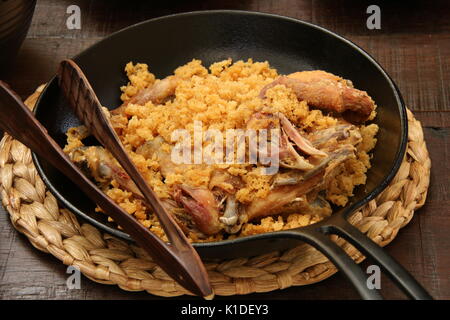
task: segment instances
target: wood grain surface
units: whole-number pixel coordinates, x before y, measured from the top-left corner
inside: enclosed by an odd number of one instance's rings
[[[60,60],[71,57],[111,33],[129,25],[151,18],[179,12],[214,9],[232,9],[260,11],[288,16],[314,23],[334,31],[351,40],[371,54],[385,69],[399,86],[406,103],[424,127],[425,136],[432,161],[431,182],[426,205],[417,212],[409,225],[400,231],[398,236],[386,249],[418,279],[436,299],[450,299],[450,190],[449,186],[450,124],[450,1],[379,1],[249,0],[134,1],[78,0],[39,0],[29,33],[16,60],[0,78],[11,84],[23,98],[34,92],[35,88],[54,75]],[[8,214],[1,207],[0,212],[0,299],[161,299],[143,292],[132,293],[123,291],[117,287],[98,284],[82,277],[81,289],[69,290],[66,285],[67,276],[66,267],[51,256],[34,249],[24,236],[15,231],[9,221]],[[263,294],[256,294],[233,297],[237,299],[357,299],[358,295],[342,275],[338,274],[320,283],[304,287],[295,287]],[[67,6],[75,4],[81,8],[82,30],[68,30],[66,26]],[[381,30],[370,30],[366,28],[367,6],[374,3],[381,7]],[[384,276],[381,283],[383,296],[390,299],[403,299],[404,295]],[[369,260],[362,264],[363,269],[370,265]]]

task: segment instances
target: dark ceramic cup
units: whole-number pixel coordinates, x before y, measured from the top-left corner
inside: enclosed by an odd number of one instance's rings
[[[36,4],[36,0],[0,0],[0,75],[9,66],[16,55],[22,43],[25,38],[29,28]]]

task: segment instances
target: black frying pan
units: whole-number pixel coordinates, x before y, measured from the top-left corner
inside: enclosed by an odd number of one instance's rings
[[[324,221],[307,227],[211,243],[200,243],[194,245],[203,257],[226,258],[256,255],[267,252],[286,249],[304,241],[319,249],[349,278],[363,298],[370,299],[380,298],[379,292],[367,288],[365,275],[349,256],[329,238],[328,234],[336,234],[346,239],[366,255],[373,258],[409,296],[418,299],[431,298],[412,276],[377,245],[347,222],[347,218],[356,210],[379,194],[389,183],[398,170],[405,152],[407,137],[407,121],[404,103],[395,84],[377,62],[361,49],[349,41],[327,30],[311,24],[289,18],[259,13],[235,11],[205,11],[175,15],[154,19],[129,27],[110,36],[85,51],[74,59],[84,71],[103,105],[113,109],[120,105],[119,88],[127,82],[123,69],[126,63],[130,61],[147,63],[151,71],[161,78],[171,74],[175,68],[195,58],[201,59],[205,65],[230,57],[234,60],[252,58],[256,61],[267,61],[282,74],[305,70],[322,69],[352,80],[356,88],[366,90],[379,105],[376,122],[379,126],[378,142],[373,153],[372,166],[367,175],[367,185],[357,188],[355,195],[347,206]],[[49,188],[64,205],[98,227],[115,235],[127,239],[131,238],[108,222],[105,217],[94,212],[94,205],[70,181],[39,157],[34,155],[34,160],[40,174]],[[80,124],[61,94],[56,79],[52,79],[39,99],[36,109],[36,116],[60,145],[64,146],[66,129]]]

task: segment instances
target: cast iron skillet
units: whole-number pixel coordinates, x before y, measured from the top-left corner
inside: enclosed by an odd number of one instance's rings
[[[380,128],[377,145],[373,153],[372,166],[367,175],[367,184],[357,189],[349,204],[330,218],[314,225],[293,230],[276,232],[217,242],[194,244],[196,248],[203,257],[225,258],[258,255],[262,253],[289,248],[304,240],[323,252],[352,282],[363,298],[376,299],[381,297],[377,291],[368,289],[365,275],[357,265],[329,238],[328,234],[336,234],[348,240],[367,256],[373,258],[410,297],[421,299],[431,298],[423,288],[397,263],[372,241],[347,222],[347,218],[357,209],[378,195],[391,181],[398,169],[404,156],[407,139],[407,121],[405,107],[397,87],[377,62],[361,49],[349,41],[321,27],[289,18],[259,13],[236,11],[202,11],[168,16],[143,22],[115,33],[86,50],[74,59],[85,72],[102,104],[112,109],[121,105],[119,87],[127,83],[123,70],[126,63],[130,61],[147,63],[151,71],[161,78],[171,74],[175,68],[195,58],[202,59],[204,66],[230,57],[234,60],[252,58],[256,61],[267,61],[282,74],[305,70],[322,69],[352,80],[356,88],[366,90],[379,105],[376,121]],[[94,212],[94,205],[68,180],[37,155],[33,155],[36,166],[46,185],[64,205],[96,226],[125,239],[131,238],[107,222],[105,217]],[[52,79],[39,99],[35,112],[37,117],[60,146],[64,146],[66,129],[80,124],[61,94],[56,79]]]

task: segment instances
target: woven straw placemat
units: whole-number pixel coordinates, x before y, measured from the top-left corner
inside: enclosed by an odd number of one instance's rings
[[[0,188],[3,204],[9,213],[13,226],[20,232],[26,235],[33,246],[40,250],[51,254],[66,265],[72,265],[79,268],[84,275],[94,281],[105,284],[115,284],[127,291],[146,291],[152,294],[162,296],[176,296],[190,293],[175,282],[139,247],[103,232],[91,225],[78,220],[77,216],[59,206],[56,199],[47,189],[37,172],[32,161],[30,150],[6,134],[0,142]],[[218,261],[204,261],[216,295],[230,295],[266,292],[289,287],[311,284],[327,278],[338,270],[317,250],[306,244],[302,244],[295,248],[282,252],[272,252],[257,257]],[[381,246],[385,246],[395,238],[400,228],[404,227],[412,218],[415,210],[421,207],[425,202],[429,181],[431,163],[424,139],[421,125],[408,109],[409,133],[409,141],[406,155],[398,173],[388,188],[354,215],[350,222]],[[365,257],[342,239],[332,236],[335,241],[340,245],[359,263]],[[27,106],[32,109],[43,88],[41,85],[26,101]]]

